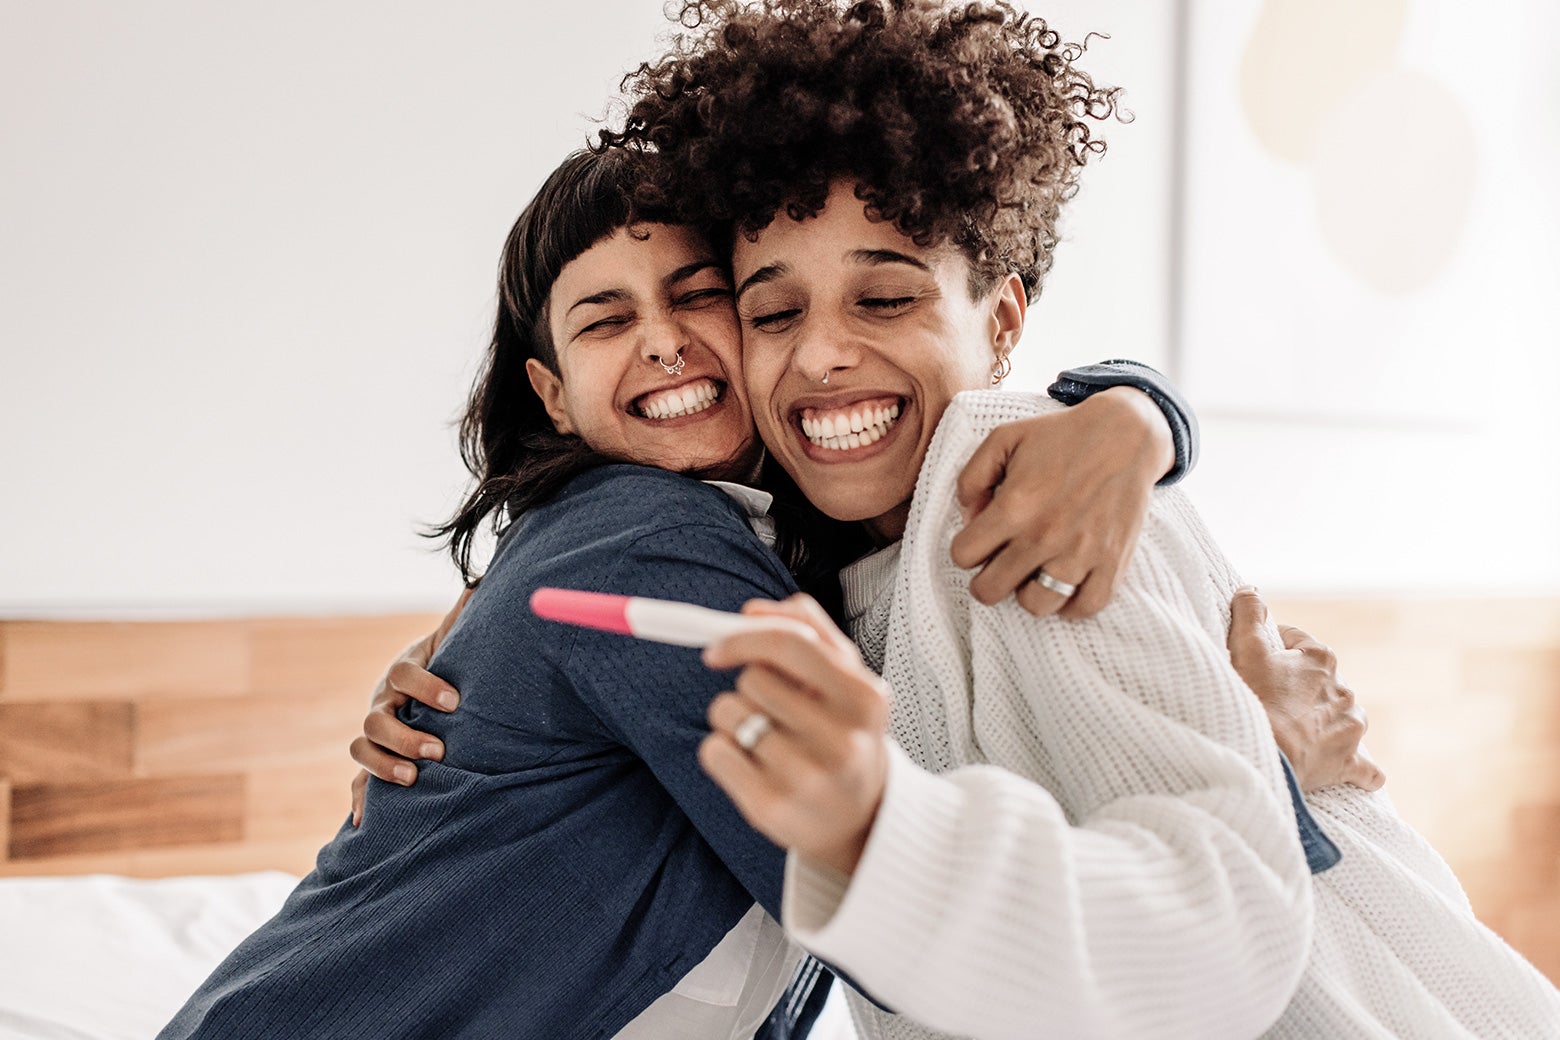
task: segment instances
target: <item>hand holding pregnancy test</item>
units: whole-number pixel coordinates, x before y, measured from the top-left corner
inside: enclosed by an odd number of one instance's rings
[[[684,646],[705,647],[704,662],[715,670],[740,669],[735,691],[720,694],[711,704],[708,715],[712,731],[699,747],[700,762],[752,826],[778,844],[849,876],[855,870],[882,797],[887,775],[888,690],[881,679],[865,667],[856,648],[812,598],[799,594],[783,601],[752,600],[737,615],[684,603],[541,588],[532,596],[532,610],[543,618]]]

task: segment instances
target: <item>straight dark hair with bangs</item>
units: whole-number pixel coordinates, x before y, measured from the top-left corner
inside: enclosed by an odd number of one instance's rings
[[[558,374],[557,352],[549,329],[548,300],[553,285],[566,264],[635,219],[655,219],[637,214],[629,200],[638,180],[635,159],[622,151],[599,153],[583,150],[571,154],[548,178],[519,216],[506,239],[500,261],[497,311],[491,340],[459,426],[461,457],[475,483],[453,517],[425,532],[431,537],[448,539],[448,549],[468,586],[479,577],[471,558],[476,535],[485,520],[498,535],[522,512],[551,498],[575,476],[595,466],[623,460],[595,451],[577,436],[558,433],[529,380],[525,365],[532,357]]]

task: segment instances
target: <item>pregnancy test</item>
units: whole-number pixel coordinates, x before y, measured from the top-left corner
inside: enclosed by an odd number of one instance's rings
[[[728,635],[763,627],[771,622],[681,602],[544,587],[533,592],[530,602],[533,613],[544,619],[680,646],[702,648]]]

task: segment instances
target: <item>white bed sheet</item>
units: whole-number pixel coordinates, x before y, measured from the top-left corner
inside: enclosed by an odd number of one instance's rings
[[[180,877],[150,881],[103,875],[81,877],[0,879],[0,1040],[150,1040],[229,951],[278,909],[298,879],[278,871],[223,877]],[[837,985],[810,1040],[851,1040],[855,1035]]]
[[[151,881],[103,875],[81,877],[0,879],[0,1040],[150,1040],[229,951],[278,909],[298,879],[278,871],[223,877],[181,877]]]

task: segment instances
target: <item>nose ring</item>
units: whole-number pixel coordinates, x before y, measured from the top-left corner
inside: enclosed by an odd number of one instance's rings
[[[668,364],[658,355],[654,356],[656,361],[663,369],[668,376],[673,376],[680,375],[684,369],[685,365],[685,361],[682,357],[682,350],[679,348],[673,364]]]
[[[825,385],[829,383],[830,371],[826,370],[821,378],[820,382]]]

